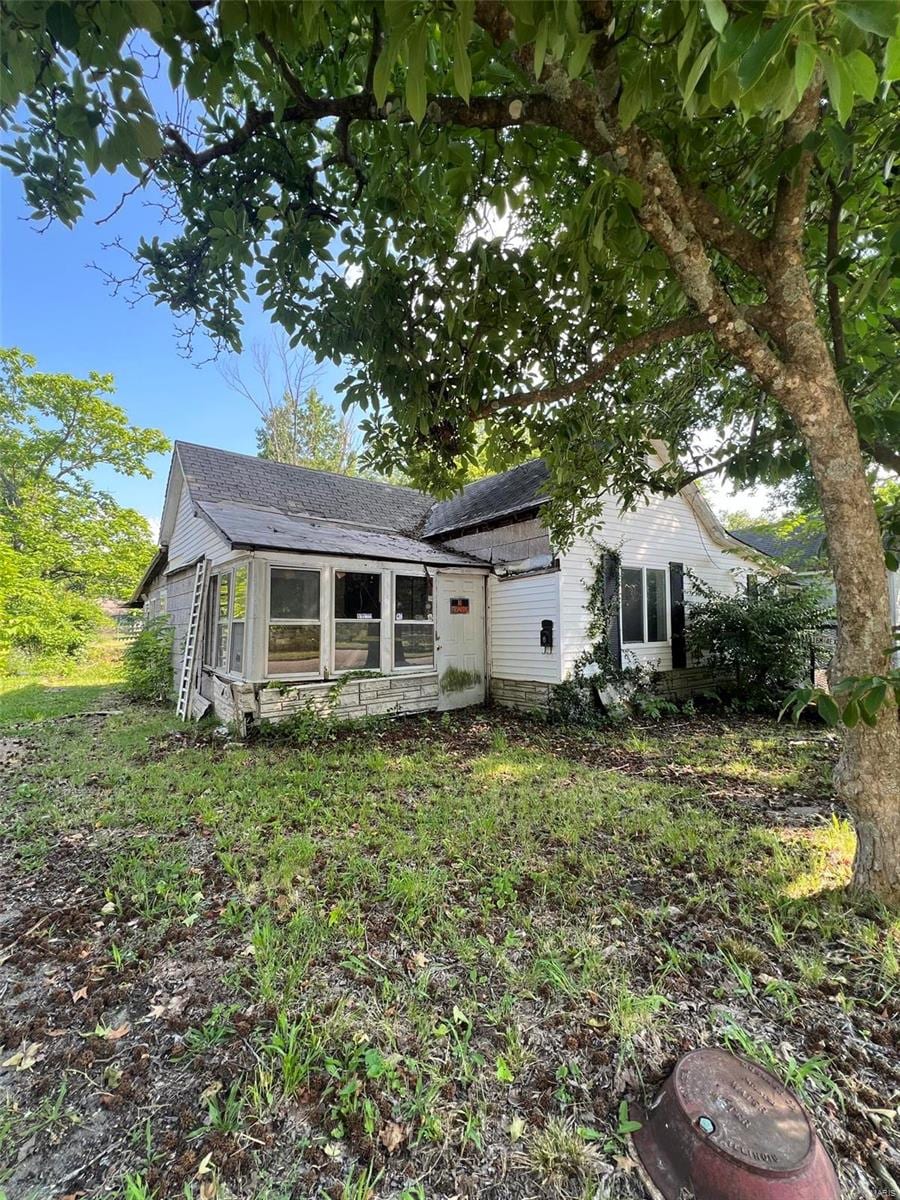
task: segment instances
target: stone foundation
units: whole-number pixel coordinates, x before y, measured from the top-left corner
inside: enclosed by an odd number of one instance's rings
[[[684,700],[703,690],[713,690],[729,681],[725,677],[703,666],[690,667],[661,672],[654,678],[653,691],[657,694],[671,700]]]
[[[413,713],[437,709],[439,692],[437,672],[387,676],[377,676],[349,680],[341,686],[339,681],[290,684],[270,682],[255,689],[258,697],[256,715],[261,720],[278,721],[305,709],[344,719],[387,714]]]
[[[523,681],[500,678],[492,676],[490,680],[490,701],[500,706],[527,711],[546,709],[549,703],[552,684],[535,681]]]

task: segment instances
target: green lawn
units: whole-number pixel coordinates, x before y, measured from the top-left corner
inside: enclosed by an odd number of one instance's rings
[[[0,1062],[0,1124],[0,1183],[11,1199],[77,1193],[92,1197],[288,1197],[647,1196],[629,1161],[620,1122],[632,1100],[648,1100],[681,1051],[703,1042],[725,1045],[758,1059],[800,1091],[839,1164],[848,1197],[885,1194],[876,1159],[900,1176],[882,1145],[896,1136],[899,922],[846,896],[854,835],[827,800],[833,742],[823,734],[760,722],[677,721],[580,737],[525,720],[480,711],[246,744],[178,724],[170,713],[128,707],[99,680],[59,691],[3,688],[9,761],[2,776],[2,877],[10,880],[0,938]],[[51,721],[81,706],[120,713]]]

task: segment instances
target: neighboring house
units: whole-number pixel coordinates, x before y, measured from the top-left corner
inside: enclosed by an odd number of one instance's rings
[[[610,497],[597,538],[578,537],[566,553],[557,553],[540,518],[548,469],[539,459],[473,484],[443,503],[413,489],[301,468],[179,441],[173,455],[161,524],[160,548],[131,601],[152,616],[167,614],[175,626],[174,664],[179,678],[198,561],[207,560],[207,583],[198,626],[192,710],[196,716],[211,704],[222,719],[246,725],[260,719],[277,719],[310,704],[349,715],[450,709],[485,701],[530,709],[546,706],[552,687],[567,677],[588,645],[588,595],[601,559],[604,591],[616,616],[609,633],[611,651],[619,661],[644,663],[660,671],[660,687],[671,695],[684,695],[711,682],[702,668],[688,663],[684,643],[684,603],[691,573],[720,590],[738,590],[755,564],[722,528],[695,487],[624,514]]]
[[[823,606],[832,608],[835,603],[835,588],[828,561],[825,536],[823,532],[800,527],[792,530],[788,524],[784,532],[766,525],[731,530],[729,535],[750,549],[774,559],[789,571],[791,578],[801,585],[819,584],[823,589]],[[892,627],[900,637],[900,571],[885,571]],[[894,656],[894,664],[900,666],[900,654]]]

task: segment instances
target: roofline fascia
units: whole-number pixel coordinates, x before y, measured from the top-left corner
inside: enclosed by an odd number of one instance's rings
[[[159,570],[168,561],[168,545],[160,545],[156,550],[151,561],[129,599],[126,603],[126,607],[133,608],[143,607],[142,595],[157,574]]]
[[[281,545],[271,545],[260,542],[229,542],[231,549],[237,551],[267,551],[275,553],[294,554],[318,557],[349,559],[355,558],[383,562],[404,562],[428,567],[483,571],[487,574],[492,573],[490,566],[482,561],[475,561],[471,563],[443,562],[435,562],[422,559],[404,558],[396,554],[390,555],[374,552],[368,552],[364,555],[351,553],[344,551],[311,550]]]

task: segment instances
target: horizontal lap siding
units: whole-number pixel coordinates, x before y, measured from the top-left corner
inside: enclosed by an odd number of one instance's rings
[[[733,572],[752,570],[752,564],[737,555],[722,550],[712,541],[682,496],[654,499],[634,512],[622,513],[610,502],[595,540],[599,545],[619,552],[623,566],[667,568],[670,562],[683,562],[684,568],[721,592],[733,592],[740,586]],[[563,675],[570,673],[577,658],[589,646],[587,632],[589,614],[586,607],[594,562],[602,551],[591,539],[579,536],[561,560],[562,661]],[[625,661],[640,662],[651,668],[666,671],[672,669],[671,645],[661,646],[625,646]],[[690,600],[690,580],[685,578],[685,599]]]
[[[560,682],[560,643],[559,572],[552,571],[544,574],[508,579],[489,577],[488,584],[491,676],[509,680]],[[540,644],[541,622],[544,618],[553,621],[554,644],[552,654],[543,654]]]
[[[488,562],[513,562],[550,554],[550,543],[548,534],[541,524],[538,517],[441,541],[441,546],[471,554]]]
[[[227,543],[208,523],[204,518],[193,515],[193,506],[188,489],[183,484],[173,530],[168,549],[168,571],[176,570],[180,567],[194,563],[199,557],[207,557],[215,561],[221,558],[231,550]]]

